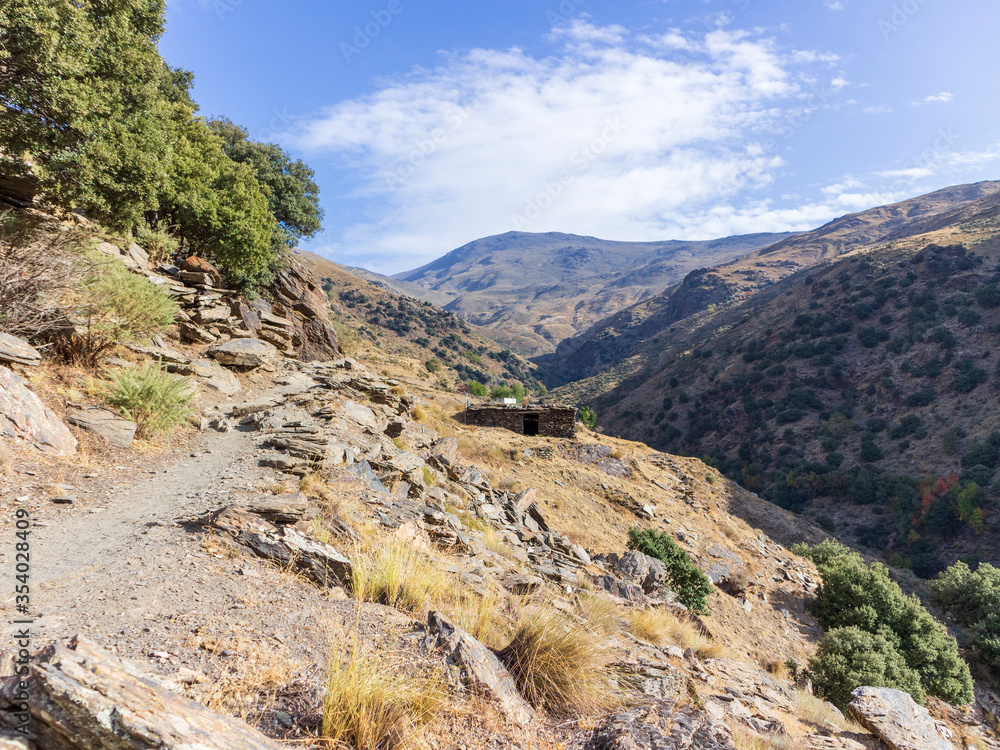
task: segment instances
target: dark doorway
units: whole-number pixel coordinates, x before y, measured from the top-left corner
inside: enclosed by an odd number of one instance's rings
[[[527,436],[537,436],[539,433],[539,414],[527,414],[523,416],[523,434]]]

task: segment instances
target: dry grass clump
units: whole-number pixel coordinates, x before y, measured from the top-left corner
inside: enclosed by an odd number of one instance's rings
[[[515,559],[513,551],[510,545],[505,542],[501,534],[493,527],[486,526],[483,530],[483,543],[486,548],[503,557],[511,560]]]
[[[665,608],[652,608],[644,610],[636,610],[631,617],[630,627],[634,636],[658,646],[675,645],[683,649],[691,648],[700,658],[717,658],[727,655],[727,649],[722,645],[703,635],[694,624],[681,620]]]
[[[522,616],[512,641],[499,655],[508,667],[522,694],[532,705],[557,713],[573,713],[582,714],[600,711],[614,704],[614,696],[605,671],[606,657],[602,637],[558,613],[536,612]]]
[[[408,542],[397,538],[376,535],[356,545],[352,560],[353,566],[352,591],[358,599],[383,604],[413,613],[425,611],[432,602],[438,603],[455,599],[456,580],[441,568],[439,564],[425,555]]]
[[[500,650],[510,642],[514,634],[514,623],[518,616],[517,604],[511,597],[503,592],[492,592],[486,596],[475,594],[460,597],[442,610],[448,620],[465,630],[482,643],[493,650]]]
[[[834,707],[825,701],[802,690],[795,690],[795,716],[805,722],[821,727],[827,727],[832,726],[841,731],[851,731],[855,732],[862,731],[860,727],[842,714]]]
[[[787,735],[760,735],[743,726],[736,726],[733,732],[733,745],[738,750],[798,750],[801,746],[799,741]]]
[[[262,644],[227,640],[218,642],[213,650],[219,672],[209,685],[196,688],[200,702],[210,709],[239,718],[250,723],[257,723],[276,702],[280,694],[290,686],[303,665],[289,658],[287,653]],[[227,652],[235,652],[237,658],[221,658],[223,644]]]
[[[13,457],[7,452],[6,445],[4,452],[0,453],[0,476],[10,476],[13,471]]]
[[[340,497],[335,493],[321,474],[314,472],[302,477],[298,484],[298,490],[302,492],[309,497],[318,500],[323,509],[331,512],[336,513],[340,505]]]
[[[597,631],[606,635],[612,635],[621,630],[623,622],[621,609],[617,604],[604,596],[581,593],[578,598],[578,607],[582,615]]]
[[[361,749],[389,750],[403,746],[412,735],[415,727],[431,720],[442,704],[446,693],[444,685],[438,679],[400,678],[398,666],[385,654],[363,650],[355,643],[349,654],[331,656],[330,673],[323,705],[322,736],[334,743]]]

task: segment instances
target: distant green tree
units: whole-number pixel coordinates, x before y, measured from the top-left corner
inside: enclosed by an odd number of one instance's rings
[[[67,209],[82,208],[88,216],[116,229],[127,230],[139,222],[144,211],[155,208],[157,190],[163,179],[168,145],[157,115],[162,62],[156,48],[164,23],[164,0],[95,0],[81,3],[61,0],[9,0],[0,5],[0,173],[25,176],[31,169],[40,179],[40,188],[46,199]]]
[[[319,189],[315,182],[313,170],[300,160],[295,160],[278,145],[250,140],[247,131],[225,117],[208,120],[208,127],[221,139],[224,153],[235,162],[248,165],[266,192],[270,209],[276,221],[275,246],[281,248],[292,247],[303,238],[311,237],[320,231],[323,214],[318,201]]]
[[[931,602],[945,610],[966,630],[964,642],[974,652],[975,662],[986,666],[995,685],[1000,681],[1000,569],[983,562],[973,572],[965,562],[957,562],[949,568],[930,584]]]
[[[489,391],[485,385],[477,381],[473,380],[467,383],[469,391],[472,395],[479,397],[486,397],[489,395]]]

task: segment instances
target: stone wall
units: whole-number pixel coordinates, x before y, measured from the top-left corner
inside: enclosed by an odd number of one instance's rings
[[[534,434],[553,437],[575,438],[576,408],[564,406],[540,407],[509,407],[497,405],[488,406],[470,406],[467,411],[467,423],[472,425],[502,428],[521,434]],[[537,423],[537,431],[532,430]]]

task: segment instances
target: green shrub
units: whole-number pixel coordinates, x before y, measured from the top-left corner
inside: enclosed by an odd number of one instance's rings
[[[592,430],[595,428],[597,421],[596,413],[588,406],[583,406],[579,411],[577,415],[577,419],[588,428]]]
[[[809,674],[819,694],[845,712],[853,690],[859,686],[888,687],[903,690],[922,703],[925,697],[918,674],[908,666],[892,639],[883,634],[871,633],[856,627],[846,627],[832,630],[825,635],[819,644],[816,656],[809,660]]]
[[[471,394],[478,397],[487,397],[489,394],[487,387],[483,384],[477,381],[469,381],[467,385]]]
[[[810,608],[822,626],[830,630],[853,627],[893,642],[909,668],[919,675],[921,690],[955,705],[967,704],[972,698],[972,682],[968,667],[959,657],[957,644],[914,596],[907,597],[890,577],[886,567],[876,562],[869,568],[857,553],[842,553],[831,550],[832,554],[818,565],[823,581]],[[918,701],[922,695],[911,693]],[[911,691],[900,683],[899,688]]]
[[[131,273],[120,263],[106,259],[95,252],[89,258],[94,264],[92,271],[85,276],[78,289],[79,297],[76,313],[81,322],[82,333],[74,334],[64,341],[61,348],[66,357],[93,366],[102,355],[119,344],[136,341],[160,333],[173,323],[177,309],[175,303],[162,288],[149,282],[146,278]]]
[[[669,534],[651,529],[631,528],[628,533],[628,547],[660,560],[667,566],[669,586],[677,596],[679,602],[695,613],[708,613],[707,597],[713,590],[710,580],[693,562],[685,551],[679,547]]]
[[[139,369],[125,370],[115,376],[106,393],[106,400],[137,424],[137,436],[150,437],[170,430],[184,421],[190,412],[188,406],[194,395],[187,379],[169,374],[155,364],[149,364]]]
[[[957,562],[949,568],[930,584],[931,602],[946,610],[960,626],[966,629],[963,640],[974,653],[976,663],[984,665],[989,671],[993,682],[997,684],[1000,673],[1000,569],[984,562],[973,572],[965,562]]]
[[[144,248],[153,263],[167,262],[178,249],[180,244],[178,240],[169,234],[168,227],[162,221],[152,228],[143,222],[135,232],[135,241]]]

